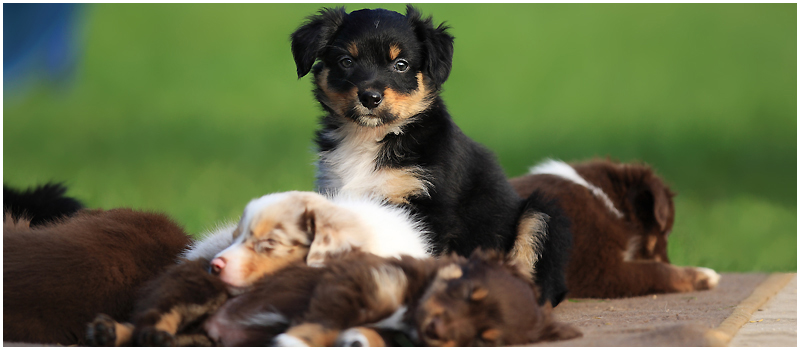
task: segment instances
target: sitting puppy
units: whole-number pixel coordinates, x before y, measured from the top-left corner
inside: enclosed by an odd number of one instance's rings
[[[405,211],[374,200],[340,196],[330,199],[312,192],[286,192],[263,196],[248,203],[238,225],[234,227],[223,227],[193,246],[184,256],[192,258],[187,263],[174,267],[151,283],[139,301],[131,324],[118,324],[110,317],[101,314],[88,328],[93,345],[142,345],[195,343],[195,337],[174,336],[180,329],[184,333],[217,309],[226,298],[222,290],[236,295],[251,289],[254,282],[289,266],[302,263],[314,266],[323,266],[329,257],[353,251],[361,251],[387,257],[411,256],[420,258],[429,256],[430,248],[424,238],[424,228]],[[228,248],[218,248],[227,242]],[[209,269],[214,275],[207,275]]]
[[[190,242],[189,236],[176,224],[164,215],[123,209],[107,210],[84,210],[67,220],[31,228],[26,221],[7,218],[3,228],[3,280],[4,286],[3,341],[70,344],[84,344],[85,326],[97,313],[105,313],[115,318],[128,319],[132,312],[135,296],[143,284],[174,264],[180,253]]]
[[[430,18],[423,19],[418,11],[409,5],[405,15],[382,9],[347,12],[342,8],[324,9],[292,34],[292,50],[299,78],[313,71],[316,97],[325,112],[316,139],[319,150],[317,185],[320,192],[379,196],[394,204],[405,206],[420,216],[430,229],[430,236],[436,255],[451,252],[466,256],[479,247],[509,252],[530,267],[528,271],[542,288],[541,299],[558,305],[566,292],[563,272],[570,244],[569,231],[553,205],[534,194],[525,202],[514,193],[492,153],[462,133],[452,120],[439,94],[450,72],[453,52],[453,38],[442,24],[435,28]]]
[[[596,160],[580,163],[567,164],[560,161],[548,160],[530,169],[530,174],[508,180],[521,196],[540,191],[559,200],[571,220],[574,246],[567,270],[567,283],[570,297],[610,298],[636,296],[654,293],[684,292],[714,288],[721,277],[711,269],[670,265],[667,255],[667,237],[671,231],[674,219],[673,194],[660,178],[647,165],[633,164],[620,164],[605,160]]]
[[[250,290],[227,301],[218,312],[202,322],[210,340],[197,333],[199,326],[185,327],[191,323],[169,324],[181,334],[174,338],[161,332],[143,328],[138,337],[148,339],[139,345],[199,345],[252,346],[267,345],[274,337],[274,345],[283,346],[295,345],[338,346],[356,345],[377,346],[385,344],[378,332],[386,328],[407,333],[416,345],[478,346],[511,345],[578,337],[580,332],[569,326],[553,321],[549,307],[543,308],[538,305],[534,286],[513,265],[496,254],[475,253],[468,259],[452,255],[440,259],[384,258],[353,251],[343,257],[329,261],[324,267],[314,268],[298,262],[254,283]],[[183,271],[183,276],[192,276],[192,281],[202,274],[200,265],[182,264],[170,272]],[[214,302],[225,297],[224,288],[216,287],[216,296],[204,293],[204,300]],[[103,325],[104,337],[111,339],[118,324],[108,323]],[[173,273],[172,278],[179,277],[180,273]]]

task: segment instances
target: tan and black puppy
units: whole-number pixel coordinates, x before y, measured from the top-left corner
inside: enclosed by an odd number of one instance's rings
[[[508,180],[521,196],[537,191],[557,199],[572,222],[573,250],[567,270],[567,284],[570,296],[603,298],[624,297],[656,293],[683,292],[714,288],[721,277],[711,269],[698,267],[678,267],[670,264],[667,254],[667,238],[672,229],[675,213],[672,199],[674,194],[649,166],[642,164],[625,164],[604,160],[595,160],[568,164],[560,161],[547,160],[531,168],[530,174]]]

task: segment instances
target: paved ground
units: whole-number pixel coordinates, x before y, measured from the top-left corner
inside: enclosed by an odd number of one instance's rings
[[[622,299],[585,299],[571,300],[560,305],[555,310],[556,317],[560,320],[577,326],[584,333],[583,337],[566,341],[535,344],[543,346],[704,346],[709,344],[705,336],[706,332],[720,325],[733,311],[740,302],[750,296],[758,285],[766,279],[767,274],[723,274],[720,284],[716,289],[709,291],[675,294],[664,294]]]
[[[748,322],[742,327],[730,342],[729,346],[770,346],[797,347],[797,275],[774,297],[755,312]]]
[[[729,328],[736,334],[728,345],[735,346],[797,346],[797,340],[797,282],[796,275],[784,277],[779,284],[782,288],[776,297],[767,287],[780,278],[767,279],[767,274],[723,274],[719,286],[711,291],[676,294],[664,294],[622,299],[572,299],[564,302],[554,310],[557,319],[575,325],[583,332],[583,336],[573,340],[534,344],[538,346],[706,346],[710,344],[708,334],[713,329],[720,330],[721,323],[731,324],[732,314],[746,314],[752,322],[741,320],[745,325],[739,330],[738,325]],[[32,344],[4,343],[3,346],[42,346]],[[753,308],[752,312],[742,306],[760,304]],[[762,305],[760,300],[770,298],[768,302]],[[792,280],[783,287],[788,277]]]

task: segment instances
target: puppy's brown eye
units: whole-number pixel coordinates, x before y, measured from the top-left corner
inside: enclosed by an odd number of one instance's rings
[[[403,72],[407,71],[409,67],[409,63],[405,60],[401,59],[394,64],[394,69],[399,72]]]
[[[349,68],[353,66],[353,60],[349,57],[344,57],[339,60],[340,67],[341,66],[344,68]]]

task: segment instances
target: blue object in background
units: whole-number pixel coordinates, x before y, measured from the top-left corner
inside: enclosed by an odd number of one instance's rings
[[[75,33],[77,18],[82,5],[78,4],[3,4],[4,55],[3,59],[4,79],[4,90],[13,90],[30,78],[43,79],[58,84],[67,83],[72,76],[79,55]]]

